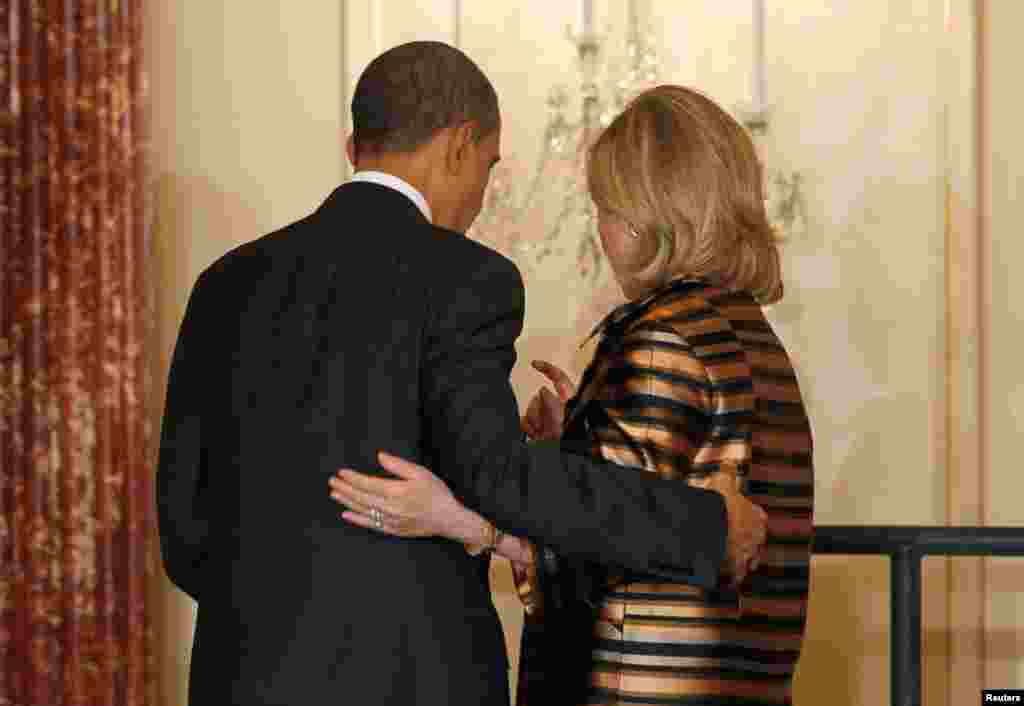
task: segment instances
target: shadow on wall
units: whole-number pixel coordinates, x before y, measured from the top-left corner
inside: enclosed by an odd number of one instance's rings
[[[152,328],[152,362],[154,453],[158,446],[169,361],[191,287],[202,269],[233,246],[260,233],[255,215],[239,195],[225,192],[210,180],[164,173],[153,184],[153,206],[155,213],[149,271],[153,279],[155,324]],[[169,582],[159,558],[148,588],[153,633],[158,702],[159,706],[179,706],[187,702],[188,665],[194,620],[194,603]],[[154,537],[154,547],[159,547],[158,538]]]

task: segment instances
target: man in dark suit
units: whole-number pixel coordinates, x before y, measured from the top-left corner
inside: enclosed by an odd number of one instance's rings
[[[712,585],[727,554],[732,559],[753,552],[764,521],[748,503],[563,453],[556,444],[523,444],[509,376],[524,315],[524,287],[514,263],[462,235],[479,212],[490,169],[499,157],[500,121],[495,91],[476,65],[455,48],[419,41],[395,48],[373,61],[359,81],[352,104],[354,131],[348,150],[359,171],[308,217],[227,253],[200,275],[191,294],[171,363],[157,480],[162,553],[169,578],[199,603],[189,689],[190,705],[317,706],[332,704],[505,704],[508,700],[505,644],[489,591],[486,558],[470,556],[460,544],[438,539],[395,539],[346,524],[328,493],[328,480],[339,467],[373,468],[380,449],[435,468],[461,500],[507,531],[537,539],[563,553]]]

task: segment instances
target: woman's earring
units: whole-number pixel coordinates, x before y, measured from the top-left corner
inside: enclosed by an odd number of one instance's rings
[[[636,229],[631,225],[629,227],[629,231],[632,238],[637,239],[641,236],[640,235]]]

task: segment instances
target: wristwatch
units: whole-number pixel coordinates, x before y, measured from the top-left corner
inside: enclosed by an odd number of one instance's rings
[[[490,553],[494,552],[504,536],[503,532],[492,524],[488,523],[489,528],[487,541],[483,544],[465,544],[466,552],[471,556],[479,556],[484,553]]]

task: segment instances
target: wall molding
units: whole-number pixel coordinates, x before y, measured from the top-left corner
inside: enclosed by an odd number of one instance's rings
[[[984,417],[982,399],[984,388],[984,318],[980,315],[983,292],[981,268],[984,235],[979,225],[979,98],[981,51],[977,2],[970,0],[945,0],[944,44],[940,49],[940,67],[947,78],[943,110],[944,125],[945,287],[946,308],[945,463],[947,478],[946,522],[950,525],[986,525],[984,504],[987,469],[983,447]],[[985,660],[985,561],[979,558],[949,558],[947,562],[947,704],[968,703],[976,699],[984,684]]]

